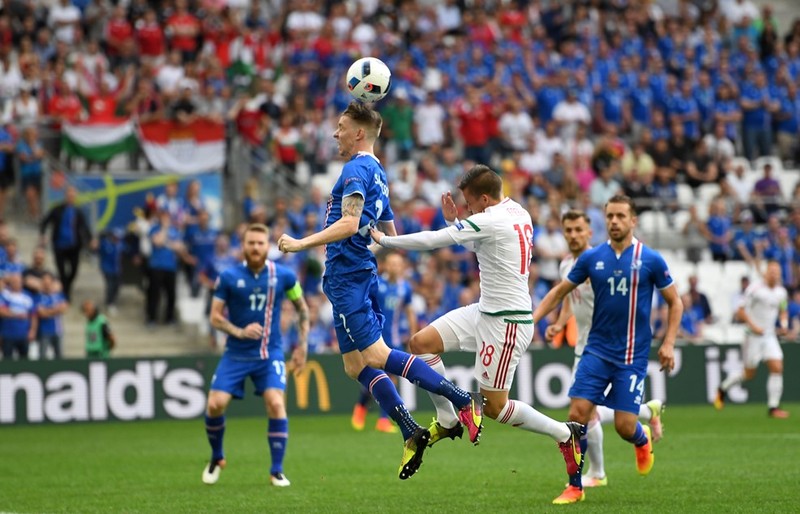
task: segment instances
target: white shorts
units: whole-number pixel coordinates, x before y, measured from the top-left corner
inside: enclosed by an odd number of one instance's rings
[[[783,360],[783,353],[776,334],[759,336],[752,334],[747,334],[744,342],[742,346],[744,364],[746,368],[751,369],[757,368],[760,362],[768,360]]]
[[[534,328],[531,315],[490,316],[479,311],[477,304],[472,304],[449,312],[431,323],[441,336],[445,351],[467,351],[475,353],[475,378],[484,390],[509,390],[513,381],[513,377],[521,356],[526,351],[533,337]]]

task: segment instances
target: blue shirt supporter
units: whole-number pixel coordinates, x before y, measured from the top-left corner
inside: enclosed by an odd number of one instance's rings
[[[4,289],[0,295],[0,307],[8,310],[11,316],[3,317],[0,327],[0,337],[9,340],[28,340],[28,335],[31,328],[32,318],[36,309],[36,304],[34,299],[28,292],[21,290],[17,292],[10,289]]]
[[[115,234],[108,234],[100,239],[98,251],[100,264],[101,273],[108,275],[120,275],[122,270],[122,256],[124,248],[124,243]]]
[[[153,244],[152,251],[149,260],[149,265],[151,269],[168,271],[177,271],[178,267],[178,254],[175,249],[175,245],[182,242],[180,230],[170,224],[166,228],[166,240],[164,244],[160,245]],[[162,231],[162,224],[158,223],[150,230],[149,235],[152,241],[154,236]],[[162,219],[162,223],[169,223],[164,221]]]
[[[391,282],[384,277],[379,277],[378,282],[378,292],[377,297],[381,311],[384,315],[384,323],[382,331],[382,336],[387,345],[391,348],[402,348],[403,342],[400,331],[401,321],[405,314],[405,310],[406,306],[410,305],[412,300],[412,289],[409,283],[403,279],[396,282]]]
[[[58,335],[63,335],[63,326],[62,315],[47,316],[39,316],[38,335],[41,337],[48,337]],[[54,308],[67,302],[61,292],[55,292],[53,293],[43,293],[39,295],[37,306],[48,308]]]
[[[770,114],[764,104],[770,99],[769,93],[768,89],[764,87],[760,88],[752,83],[747,83],[743,86],[741,100],[756,103],[752,108],[743,108],[743,114],[742,123],[745,128],[763,129],[769,127],[771,118]]]

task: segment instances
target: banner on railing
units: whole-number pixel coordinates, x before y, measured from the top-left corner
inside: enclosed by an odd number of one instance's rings
[[[0,424],[57,423],[116,420],[189,419],[202,416],[205,409],[207,388],[218,361],[215,356],[177,358],[4,362],[0,366]],[[710,404],[720,382],[730,373],[738,372],[742,366],[740,347],[732,346],[684,347],[676,349],[676,369],[669,378],[660,370],[655,351],[651,356],[646,385],[646,397],[663,399],[671,404]],[[287,407],[290,414],[309,413],[349,413],[359,393],[359,385],[345,376],[339,355],[313,356],[303,374],[288,376]],[[571,381],[572,352],[568,349],[526,352],[523,356],[517,371],[511,397],[547,409],[565,408],[569,403],[568,392]],[[473,377],[474,356],[464,353],[442,355],[450,378],[462,388],[473,390],[477,387]],[[731,403],[765,402],[765,372],[759,375],[748,388],[734,387],[727,393]],[[433,410],[428,395],[405,380],[400,380],[400,392],[409,409]],[[252,384],[247,383],[246,399],[232,403],[230,415],[264,415],[263,402],[252,397]],[[783,401],[792,402],[800,401],[800,375],[786,373]],[[783,344],[784,355],[789,362],[800,360],[800,344]]]
[[[225,128],[223,124],[203,119],[184,124],[176,121],[158,121],[139,125],[139,141],[144,152],[153,168],[164,173],[192,174],[215,169],[222,169],[225,164],[226,155],[225,146]]]
[[[65,123],[62,128],[62,147],[68,155],[81,157],[93,162],[105,162],[120,154],[130,153],[136,150],[137,144],[134,122],[129,119],[120,119],[100,122],[94,122],[77,124]]]

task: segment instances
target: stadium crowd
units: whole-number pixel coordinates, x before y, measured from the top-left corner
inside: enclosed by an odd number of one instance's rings
[[[560,231],[559,215],[570,205],[585,209],[592,219],[596,243],[605,240],[602,204],[618,191],[631,195],[645,209],[664,211],[672,224],[688,209],[688,222],[676,228],[702,245],[686,248],[686,258],[697,261],[708,251],[715,260],[779,259],[785,285],[795,291],[800,283],[800,187],[789,197],[782,192],[773,160],[754,175],[750,167],[759,157],[777,155],[777,164],[800,163],[800,18],[782,35],[769,5],[760,10],[749,0],[628,2],[623,0],[435,2],[318,1],[170,0],[161,2],[92,0],[11,1],[0,12],[0,186],[4,193],[19,179],[26,194],[30,216],[36,219],[43,172],[35,125],[57,132],[62,121],[128,116],[140,119],[207,117],[229,123],[232,135],[242,139],[258,166],[275,166],[296,188],[296,194],[262,203],[258,170],[227,170],[248,175],[240,221],[266,221],[275,240],[286,231],[297,237],[319,229],[325,218],[327,192],[299,183],[298,167],[307,165],[313,175],[322,175],[337,157],[333,134],[338,114],[350,100],[343,78],[350,63],[362,54],[380,57],[393,71],[392,93],[377,105],[385,121],[379,156],[388,170],[398,233],[440,228],[444,222],[438,207],[441,192],[454,189],[459,175],[474,162],[487,162],[504,175],[509,195],[528,207],[535,222],[535,265],[531,267],[532,300],[535,304],[558,279],[558,262],[568,252]],[[194,196],[186,200],[168,190],[167,199],[146,205],[127,250],[153,277],[145,316],[150,324],[158,320],[158,299],[166,292],[168,322],[173,322],[175,279],[183,267],[194,294],[213,284],[215,261],[235,255],[238,238],[202,228],[203,209]],[[407,257],[415,307],[422,325],[444,312],[477,298],[477,271],[473,257],[458,249]],[[276,251],[274,257],[295,266],[303,280],[312,313],[311,351],[333,351],[334,340],[320,287],[323,257],[317,252],[284,257]],[[113,307],[121,236],[111,234],[99,246],[110,292],[106,304]],[[679,203],[679,188],[689,186],[697,199],[706,184],[718,188],[718,196],[706,206]],[[793,318],[800,324],[800,304],[794,303]],[[695,320],[711,320],[709,313],[696,311]]]

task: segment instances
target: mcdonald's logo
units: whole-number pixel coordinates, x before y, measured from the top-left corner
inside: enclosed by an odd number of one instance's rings
[[[312,375],[316,378],[317,393],[320,411],[326,412],[331,410],[330,393],[327,378],[323,369],[318,361],[308,361],[302,372],[293,374],[296,383],[297,393],[297,407],[304,410],[308,408],[309,400],[309,383]]]

